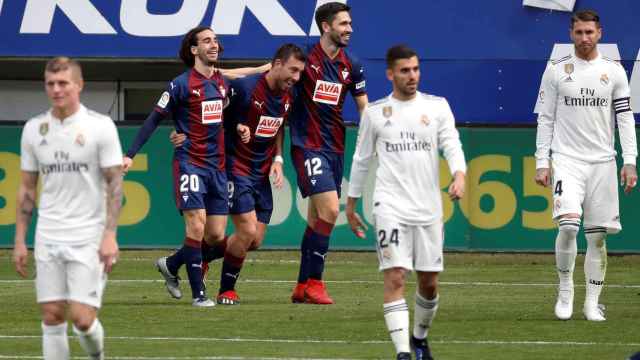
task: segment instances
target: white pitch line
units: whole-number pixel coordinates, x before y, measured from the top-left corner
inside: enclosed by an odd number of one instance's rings
[[[193,337],[141,337],[119,336],[104,337],[109,340],[130,341],[157,341],[196,342],[228,342],[232,343],[237,342],[276,343],[311,344],[354,344],[358,345],[367,344],[387,344],[391,341],[385,340],[378,340],[356,341],[329,339],[325,340],[313,339],[270,339],[248,338],[215,338]],[[634,347],[640,347],[640,343],[602,342],[559,341],[529,340],[514,341],[502,340],[468,340],[446,339],[441,340],[433,339],[429,343],[448,344],[477,345],[533,345],[556,346],[611,346]],[[0,340],[5,339],[41,339],[40,335],[0,335]]]
[[[187,356],[183,357],[170,356],[154,357],[128,356],[109,356],[108,359],[125,360],[355,360],[357,359],[339,358],[298,358],[258,357],[216,356],[194,357]],[[0,359],[43,359],[43,356],[38,356],[18,355],[14,356],[10,355],[0,355]],[[72,357],[70,359],[86,359],[86,357],[78,356]]]
[[[494,282],[452,282],[442,281],[438,285],[451,286],[478,286],[501,287],[557,287],[557,283],[516,283]],[[256,279],[240,279],[239,282],[260,284],[264,283],[269,284],[295,284],[296,280],[278,280]],[[382,280],[325,280],[324,283],[335,284],[383,284]],[[161,283],[165,280],[157,279],[119,279],[111,280],[107,281],[112,284],[127,283]],[[639,289],[640,285],[605,284],[609,288]],[[0,284],[9,284],[32,283],[35,280],[19,280],[0,280]],[[578,284],[574,287],[582,288],[586,286],[583,284]],[[415,281],[408,281],[407,284],[415,284]]]

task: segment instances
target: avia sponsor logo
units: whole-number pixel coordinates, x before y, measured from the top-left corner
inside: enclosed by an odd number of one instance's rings
[[[329,82],[317,79],[313,96],[313,100],[316,102],[332,105],[337,105],[339,101],[342,88],[342,84]]]
[[[19,30],[20,34],[49,34],[59,32],[67,21],[72,23],[82,34],[106,34],[115,35],[121,33],[132,36],[151,37],[182,36],[199,23],[215,29],[217,35],[239,35],[246,12],[250,12],[269,34],[276,36],[319,36],[319,31],[313,20],[307,33],[299,25],[313,19],[317,7],[327,2],[326,0],[318,0],[309,13],[304,14],[295,20],[279,0],[252,0],[182,1],[179,9],[175,11],[175,5],[166,5],[173,12],[149,11],[148,0],[140,0],[136,1],[126,0],[101,2],[100,8],[96,7],[91,0],[26,0],[23,14],[10,14],[16,18],[22,19]],[[212,19],[204,19],[211,7],[214,7]],[[53,16],[57,13],[64,14],[65,20],[60,16]],[[120,24],[121,29],[116,30],[115,24]],[[155,1],[156,7],[164,2]],[[339,1],[346,4],[346,0]]]
[[[283,122],[283,118],[279,117],[261,116],[255,133],[256,137],[270,138],[275,136]]]
[[[203,101],[201,107],[202,105],[202,124],[213,124],[220,123],[222,120],[223,104],[222,100],[213,100],[211,101]]]

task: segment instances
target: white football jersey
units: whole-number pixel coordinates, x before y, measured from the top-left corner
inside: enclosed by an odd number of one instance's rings
[[[634,164],[637,153],[635,130],[635,124],[630,106],[630,91],[625,71],[620,64],[607,58],[600,56],[590,61],[582,60],[573,54],[549,63],[543,75],[539,95],[534,112],[538,113],[537,150],[535,155],[537,162],[537,168],[549,168],[550,153],[557,153],[579,160],[594,163],[613,160],[616,155],[614,148],[615,121],[617,117],[623,155],[625,164]]]
[[[419,93],[413,100],[401,101],[389,96],[371,104],[363,111],[356,148],[353,158],[348,195],[355,198],[361,197],[370,161],[375,154],[379,158],[373,200],[373,213],[411,225],[427,225],[442,220],[442,203],[439,182],[439,151],[442,150],[453,175],[457,171],[466,172],[465,160],[452,112],[445,98]]]
[[[76,113],[62,121],[52,116],[51,110],[28,121],[23,130],[21,142],[21,167],[23,171],[38,172],[42,183],[38,208],[38,217],[36,229],[36,240],[40,243],[63,244],[82,244],[101,240],[106,220],[106,199],[105,184],[101,169],[116,166],[122,164],[122,152],[115,124],[110,118],[87,109],[82,105]]]

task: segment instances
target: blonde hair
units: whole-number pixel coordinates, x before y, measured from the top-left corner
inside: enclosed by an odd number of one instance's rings
[[[79,82],[83,81],[82,69],[80,65],[77,61],[72,59],[68,57],[60,56],[61,57],[56,57],[48,61],[45,67],[45,72],[56,73],[62,71],[71,70],[72,76]]]

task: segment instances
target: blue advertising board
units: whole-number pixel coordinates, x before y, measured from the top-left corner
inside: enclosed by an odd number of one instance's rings
[[[412,0],[391,2],[382,0],[349,0],[355,31],[349,48],[363,61],[367,70],[370,99],[386,95],[391,88],[384,75],[385,49],[396,43],[405,43],[416,49],[422,61],[422,89],[449,98],[459,123],[480,124],[534,124],[535,116],[532,111],[541,75],[555,45],[569,42],[569,13],[522,6],[521,0],[454,1],[446,0]],[[63,54],[78,57],[143,58],[175,58],[183,34],[196,25],[210,25],[220,37],[225,47],[224,57],[228,59],[267,59],[283,42],[292,42],[307,47],[317,41],[318,31],[313,20],[315,8],[328,0],[10,0],[0,1],[0,57],[37,57]],[[581,8],[594,8],[600,12],[604,30],[603,43],[612,44],[607,55],[620,59],[630,75],[632,86],[640,88],[640,65],[636,65],[640,47],[640,29],[637,25],[640,3],[636,0],[619,0],[612,2],[581,0],[576,3]],[[358,120],[353,106],[347,106],[346,120]],[[633,104],[640,109],[640,89],[634,92]]]

